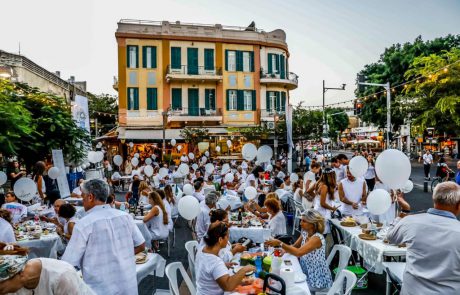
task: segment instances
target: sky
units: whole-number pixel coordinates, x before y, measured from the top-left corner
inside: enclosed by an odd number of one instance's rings
[[[322,80],[326,81],[326,87],[340,87],[343,82],[347,84],[345,91],[327,91],[326,104],[354,99],[356,73],[367,64],[378,61],[385,48],[397,43],[411,42],[420,34],[425,41],[449,34],[460,34],[460,0],[279,0],[234,0],[230,1],[210,0],[129,0],[81,0],[77,1],[57,0],[24,0],[19,1],[4,1],[0,7],[0,49],[17,53],[20,45],[22,54],[50,71],[60,71],[64,80],[74,75],[77,81],[87,81],[87,89],[95,94],[103,93],[116,94],[112,87],[113,76],[117,75],[117,46],[114,34],[119,20],[124,18],[160,21],[164,20],[223,25],[246,26],[255,21],[257,27],[266,31],[282,29],[286,32],[290,56],[290,70],[300,76],[298,88],[290,93],[292,105],[302,101],[305,106],[314,106],[322,104]]]

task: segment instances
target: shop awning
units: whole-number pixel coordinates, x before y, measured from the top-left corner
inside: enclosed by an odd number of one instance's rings
[[[163,129],[127,129],[123,127],[119,127],[118,132],[119,132],[118,137],[119,139],[134,140],[144,140],[161,141],[163,138]],[[165,135],[165,139],[184,139],[180,135],[180,131],[183,129],[166,129]],[[215,135],[227,135],[228,131],[224,128],[219,128],[213,127],[215,128],[207,128],[210,136]]]

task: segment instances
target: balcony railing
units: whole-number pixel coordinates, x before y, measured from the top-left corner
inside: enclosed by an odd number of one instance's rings
[[[276,109],[261,109],[260,112],[262,118],[273,117],[276,115],[280,116],[285,114],[285,110],[280,108]]]
[[[220,108],[214,109],[209,109],[198,107],[194,107],[190,108],[172,108],[171,113],[172,116],[196,116],[205,117],[222,116],[222,111]]]
[[[275,79],[288,80],[293,83],[298,84],[298,75],[292,72],[285,73],[284,77],[281,77],[281,73],[279,72],[273,73],[269,73],[261,69],[260,75],[261,79]]]
[[[176,74],[180,75],[205,76],[221,76],[222,74],[222,68],[207,69],[203,66],[182,65],[178,68],[174,68],[170,65],[168,65],[167,70],[167,74],[172,75]]]

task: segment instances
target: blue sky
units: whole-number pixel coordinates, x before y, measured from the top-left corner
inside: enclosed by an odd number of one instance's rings
[[[412,41],[420,34],[425,40],[449,34],[460,34],[460,0],[334,0],[262,1],[238,0],[226,1],[192,0],[108,1],[27,0],[23,1],[3,1],[2,6],[0,49],[16,52],[21,41],[21,52],[39,64],[52,71],[60,70],[64,78],[74,75],[79,80],[87,80],[90,92],[116,94],[112,88],[113,76],[117,74],[116,43],[114,36],[117,21],[122,18],[176,21],[244,26],[255,20],[258,28],[268,31],[280,28],[286,31],[288,45],[291,53],[290,70],[299,75],[299,88],[291,93],[291,100],[294,104],[303,100],[305,105],[319,105],[322,101],[322,79],[330,87],[337,87],[347,82],[347,91],[332,91],[327,93],[327,103],[335,103],[353,98],[355,74],[366,64],[377,61],[384,48],[396,43]]]

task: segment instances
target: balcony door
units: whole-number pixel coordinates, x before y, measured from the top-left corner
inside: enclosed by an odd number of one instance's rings
[[[199,93],[198,89],[188,89],[188,112],[189,116],[199,116]]]
[[[187,73],[190,75],[197,75],[198,73],[198,48],[187,48]]]

